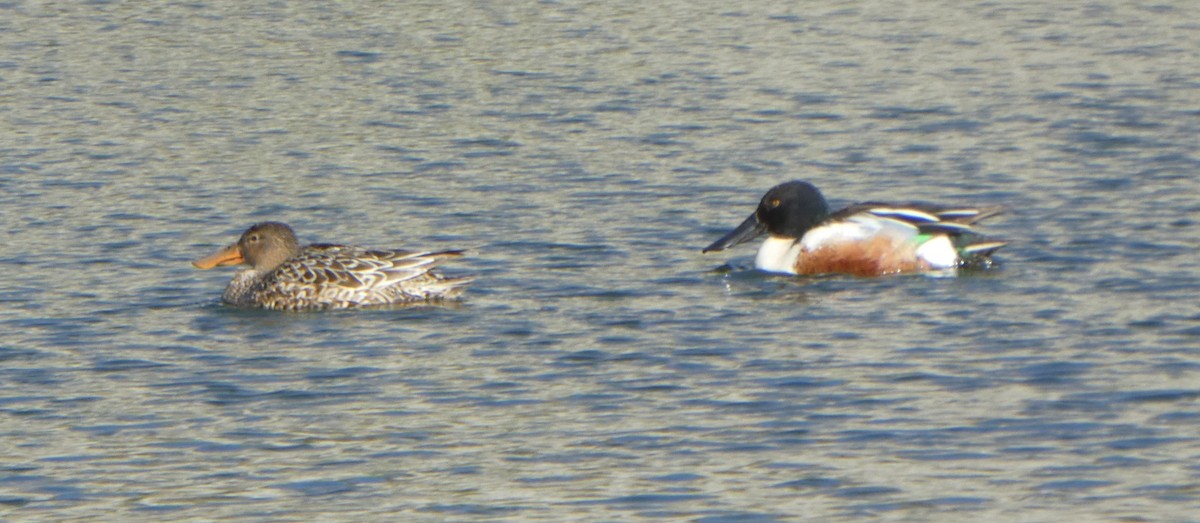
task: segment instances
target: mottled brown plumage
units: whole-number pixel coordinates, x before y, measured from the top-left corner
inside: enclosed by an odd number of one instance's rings
[[[192,262],[197,268],[206,269],[218,266],[245,264],[251,266],[238,272],[225,290],[222,300],[232,305],[291,311],[354,308],[435,301],[457,297],[472,278],[447,278],[433,269],[444,260],[463,256],[462,250],[431,252],[400,250],[370,249],[345,245],[317,244],[301,247],[290,227],[280,222],[262,222],[249,228],[237,242],[209,256]]]

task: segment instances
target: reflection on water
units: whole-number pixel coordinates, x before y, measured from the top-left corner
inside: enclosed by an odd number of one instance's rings
[[[729,521],[905,519],[1179,520],[1195,506],[1197,295],[1200,289],[1195,253],[1198,85],[1196,7],[1186,4],[892,6],[888,4],[616,4],[404,5],[119,4],[96,2],[72,7],[0,5],[0,85],[8,134],[0,149],[0,203],[9,235],[2,253],[0,406],[6,416],[1,500],[11,520],[176,520],[225,518],[324,520],[678,520]],[[700,255],[774,183],[797,178],[813,181],[837,205],[870,198],[1009,205],[988,230],[1009,241],[996,269],[946,278],[783,278],[746,271],[754,249]],[[461,306],[324,314],[279,314],[231,309],[217,303],[229,274],[195,272],[188,263],[263,218],[291,222],[311,241],[474,250],[457,269],[478,277]]]

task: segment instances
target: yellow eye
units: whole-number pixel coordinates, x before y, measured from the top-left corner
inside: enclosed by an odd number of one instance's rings
[[[777,198],[776,199],[772,199],[769,204],[773,207],[777,207],[781,204],[781,200]]]

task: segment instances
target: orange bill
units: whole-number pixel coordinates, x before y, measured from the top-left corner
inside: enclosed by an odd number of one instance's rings
[[[235,243],[207,256],[196,260],[191,263],[198,269],[206,270],[219,266],[226,266],[242,264],[245,260],[238,245]]]

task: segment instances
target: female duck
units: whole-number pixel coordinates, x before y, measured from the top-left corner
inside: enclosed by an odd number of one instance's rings
[[[193,263],[199,269],[244,264],[249,266],[236,274],[224,292],[222,300],[230,305],[294,311],[350,308],[433,301],[458,296],[471,278],[447,278],[433,270],[443,260],[462,256],[463,251],[422,252],[401,250],[377,250],[345,245],[315,244],[301,247],[289,225],[277,222],[263,222],[254,225],[244,232],[237,242]]]
[[[860,276],[871,276],[951,269],[961,267],[985,267],[991,264],[990,255],[1006,243],[984,240],[970,227],[975,223],[1002,211],[999,207],[974,208],[911,204],[859,203],[832,213],[820,192],[811,184],[801,181],[792,181],[775,186],[766,193],[755,212],[738,227],[706,248],[702,252],[723,250],[753,239],[764,233],[770,234],[757,253],[755,267],[763,271],[792,274],[844,273]]]

